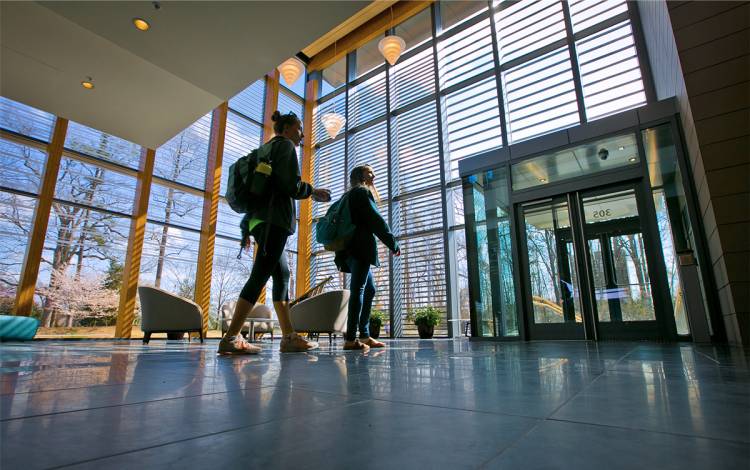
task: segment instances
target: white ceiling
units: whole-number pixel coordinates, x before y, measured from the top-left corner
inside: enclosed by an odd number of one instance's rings
[[[157,148],[196,120],[353,15],[369,3],[358,1],[161,2],[157,11],[151,1],[137,2],[15,2],[1,1],[0,6],[0,93],[4,96],[151,148]],[[131,22],[133,17],[144,17],[153,27],[147,32],[136,31]],[[87,92],[79,84],[87,76],[93,77],[95,89]]]

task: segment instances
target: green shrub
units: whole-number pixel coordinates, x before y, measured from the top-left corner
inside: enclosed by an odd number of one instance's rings
[[[385,313],[379,310],[373,309],[370,315],[370,324],[374,327],[381,327],[386,318]]]
[[[441,314],[439,310],[432,306],[417,308],[409,315],[410,320],[416,325],[431,326],[436,326],[440,324]]]

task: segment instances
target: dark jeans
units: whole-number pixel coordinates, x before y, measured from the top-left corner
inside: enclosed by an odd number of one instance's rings
[[[252,269],[250,277],[244,286],[240,294],[241,298],[253,304],[257,301],[263,288],[271,276],[273,280],[272,289],[272,301],[288,301],[288,287],[290,276],[285,249],[288,234],[284,229],[271,225],[267,239],[267,243],[264,251],[266,224],[262,223],[253,230],[253,236],[259,245]]]
[[[356,337],[357,327],[359,330],[361,339],[369,337],[369,323],[372,304],[376,291],[373,276],[371,272],[369,263],[350,257],[347,262],[351,272],[350,281],[350,297],[348,307],[348,314],[347,331],[345,337],[346,341],[353,341]]]

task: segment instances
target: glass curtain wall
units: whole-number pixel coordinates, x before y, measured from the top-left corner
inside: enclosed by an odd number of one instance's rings
[[[44,243],[32,310],[32,315],[41,321],[40,337],[51,337],[68,335],[109,337],[113,335],[119,300],[119,292],[132,212],[132,203],[141,151],[137,145],[74,122],[69,122],[59,169]],[[1,123],[4,133],[2,141],[2,165],[5,170],[1,181],[2,207],[0,218],[3,234],[2,291],[2,309],[5,314],[12,311],[27,243],[32,229],[33,215],[46,163],[46,147],[50,140],[55,116],[2,97]]]
[[[12,313],[26,248],[32,228],[33,218],[47,157],[46,146],[51,138],[55,120],[53,115],[2,97],[0,101],[0,126],[6,132],[0,140],[0,165],[4,169],[0,174],[0,258],[0,313],[6,314]],[[46,315],[42,305],[35,304],[31,314],[40,319]]]
[[[383,216],[387,216],[403,247],[401,258],[380,258],[388,263],[375,270],[379,288],[376,309],[389,311],[395,325],[389,328],[392,336],[409,336],[416,333],[407,317],[421,307],[434,306],[444,315],[436,334],[460,333],[469,314],[466,249],[461,183],[457,163],[463,159],[645,104],[647,100],[627,2],[616,0],[600,2],[568,1],[512,2],[440,1],[394,28],[394,32],[406,40],[407,48],[394,67],[386,64],[377,51],[377,38],[316,75],[320,80],[320,96],[315,111],[314,184],[332,188],[335,199],[347,189],[347,172],[357,164],[370,163],[375,169]],[[346,279],[336,274],[331,255],[312,242],[311,284],[333,274],[338,281],[329,287],[340,287]],[[334,139],[326,133],[320,117],[334,112],[346,118],[346,124]],[[325,214],[327,204],[314,204],[313,221]],[[501,328],[513,335],[513,324]]]
[[[115,325],[142,147],[75,122],[69,122],[44,245],[32,312],[43,324],[38,336],[113,337]],[[139,284],[156,286],[186,298],[194,299],[197,264],[212,116],[208,113],[156,150],[156,154],[140,269]],[[0,101],[0,157],[5,170],[0,178],[0,229],[2,233],[2,260],[0,264],[0,312],[13,312],[16,291],[33,222],[33,216],[46,163],[46,149],[52,135],[55,116],[3,97]],[[252,267],[252,253],[238,260],[241,216],[233,212],[223,198],[229,165],[261,144],[266,90],[265,79],[260,79],[230,99],[226,127],[214,254],[209,317],[209,334],[218,335],[221,306],[236,298]],[[277,99],[280,112],[294,112],[302,118],[304,107],[304,77],[288,88],[283,82]],[[289,262],[293,277],[296,272],[297,242],[293,236],[288,243]],[[131,337],[141,337],[138,313]]]

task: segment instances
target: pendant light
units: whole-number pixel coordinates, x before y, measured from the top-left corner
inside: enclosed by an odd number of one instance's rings
[[[330,112],[325,113],[321,117],[321,121],[326,131],[331,139],[335,139],[339,132],[343,127],[346,122],[346,118],[342,115],[336,112],[335,111],[335,104],[334,109]],[[337,57],[337,41],[334,41],[334,57]]]
[[[287,85],[290,87],[299,79],[303,72],[304,68],[304,64],[300,60],[294,57],[288,59],[281,64],[277,68]]]
[[[345,124],[346,120],[344,116],[334,111],[334,112],[325,113],[321,118],[323,125],[331,139],[334,139]]]
[[[391,66],[395,65],[403,51],[405,50],[406,46],[405,41],[400,37],[396,35],[388,35],[378,42],[378,48],[380,52]],[[393,16],[392,7],[390,8],[391,18],[391,22],[389,30],[393,28]]]

